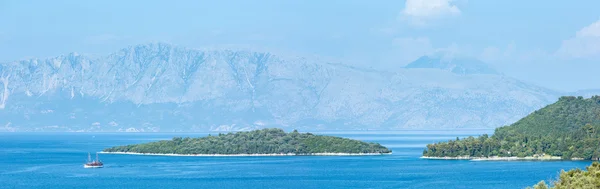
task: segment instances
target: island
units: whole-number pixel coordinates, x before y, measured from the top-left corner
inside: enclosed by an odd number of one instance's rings
[[[598,160],[600,156],[600,104],[600,96],[594,96],[590,98],[563,96],[556,102],[537,110],[513,124],[495,129],[492,137],[485,134],[478,137],[471,137],[432,144],[428,144],[423,152],[422,158],[431,159],[457,159],[480,160]]]
[[[541,181],[532,187],[528,187],[527,189],[571,189],[576,188],[595,189],[600,188],[600,163],[594,161],[590,166],[586,167],[586,170],[582,170],[578,168],[567,171],[561,170],[558,180],[550,182],[550,187],[545,181]]]
[[[171,140],[165,140],[147,143],[112,147],[105,149],[99,153],[120,154],[150,155],[187,156],[290,156],[305,155],[320,156],[335,155],[339,156],[346,155],[376,155],[391,154],[391,150],[377,143],[369,143],[351,139],[331,136],[322,136],[309,133],[301,133],[296,130],[287,133],[281,129],[272,128],[258,130],[229,133],[197,138],[187,138],[176,137]]]

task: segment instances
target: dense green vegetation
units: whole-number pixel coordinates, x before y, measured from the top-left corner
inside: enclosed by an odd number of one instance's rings
[[[548,186],[545,181],[541,181],[537,184],[532,187],[528,187],[528,189],[575,189],[573,188],[582,189],[596,189],[600,188],[600,163],[596,162],[586,168],[586,170],[582,170],[578,168],[570,170],[566,172],[562,169],[557,181],[551,182],[552,186]]]
[[[147,153],[172,154],[273,154],[290,153],[298,155],[318,153],[390,153],[391,151],[382,145],[375,143],[368,143],[356,140],[330,136],[324,136],[314,135],[310,133],[300,133],[295,130],[293,132],[287,133],[280,129],[264,129],[246,132],[240,132],[224,134],[199,138],[185,138],[177,137],[170,140],[166,140],[148,143],[114,147],[106,149],[103,152],[124,152]]]
[[[460,156],[483,157],[497,156],[501,157],[550,156],[559,156],[564,159],[579,158],[597,160],[600,156],[600,96],[596,96],[586,99],[582,97],[570,97],[562,97],[555,103],[547,106],[534,112],[511,125],[497,128],[492,136],[484,135],[477,137],[471,137],[432,144],[427,145],[427,149],[423,151],[423,156],[436,157],[455,157]]]

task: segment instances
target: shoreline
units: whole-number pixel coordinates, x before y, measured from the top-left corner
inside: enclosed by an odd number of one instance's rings
[[[102,151],[98,154],[109,154],[130,155],[134,155],[157,156],[182,156],[205,157],[247,157],[251,156],[254,157],[277,156],[371,156],[386,155],[390,155],[393,153],[334,153],[321,153],[299,154],[290,153],[284,154],[285,153],[277,154],[172,154],[152,153],[148,153],[126,152],[106,152]]]
[[[500,157],[496,156],[490,157],[471,157],[467,156],[449,157],[437,157],[421,156],[420,159],[442,160],[460,160],[481,161],[580,161],[584,159],[580,158],[573,158],[566,160],[559,156],[536,156],[518,157],[514,156],[510,157]]]

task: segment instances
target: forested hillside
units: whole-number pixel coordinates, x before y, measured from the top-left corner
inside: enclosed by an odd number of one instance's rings
[[[559,156],[565,159],[577,158],[590,159],[598,159],[600,155],[600,96],[595,96],[588,98],[567,96],[560,98],[557,102],[536,111],[509,126],[497,128],[492,136],[485,135],[453,140],[428,145],[423,155],[429,157],[456,157],[460,156],[481,157],[488,157],[493,156],[508,157],[545,156],[543,155]]]
[[[314,135],[310,133],[300,133],[294,130],[293,132],[287,133],[280,129],[263,129],[246,132],[240,132],[224,134],[199,138],[185,138],[177,137],[172,140],[166,140],[142,144],[113,147],[104,150],[104,152],[156,153],[157,154],[285,154],[308,155],[318,153],[351,153],[355,154],[364,153],[389,153],[392,151],[381,145],[376,143],[368,143],[356,140],[330,136],[324,136]]]

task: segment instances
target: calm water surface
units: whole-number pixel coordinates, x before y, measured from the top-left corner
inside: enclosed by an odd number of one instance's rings
[[[539,162],[535,161],[493,162],[429,160],[418,159],[427,143],[493,132],[489,130],[434,131],[406,130],[407,131],[383,131],[314,132],[320,134],[352,138],[367,141],[378,142],[393,150],[393,154],[384,156],[304,157],[168,157],[100,154],[100,159],[105,162],[105,169],[83,169],[82,165],[87,158],[87,152],[95,152],[111,146],[146,142],[167,139],[177,136],[201,137],[208,133],[154,133],[148,134],[132,133],[0,133],[0,188],[196,188],[388,188],[523,188],[534,184],[543,179],[554,179],[561,169],[583,168],[591,163],[586,161],[559,161]]]

